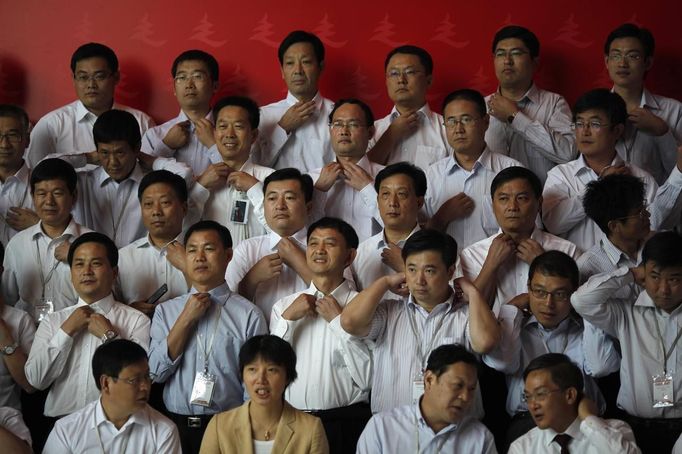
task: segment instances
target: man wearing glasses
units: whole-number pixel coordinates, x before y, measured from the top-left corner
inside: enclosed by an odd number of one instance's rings
[[[98,452],[123,453],[128,452],[181,454],[181,449],[177,429],[174,423],[147,404],[152,380],[150,376],[147,354],[143,348],[131,341],[120,339],[99,346],[95,351],[92,361],[92,371],[95,382],[100,393],[100,398],[90,403],[84,408],[58,421],[51,433],[43,452],[47,454]]]
[[[427,181],[434,183],[428,185],[424,206],[427,215],[430,219],[429,227],[446,232],[455,239],[460,250],[495,233],[499,228],[493,212],[489,190],[492,180],[499,171],[510,166],[521,166],[519,162],[505,155],[493,152],[486,146],[485,133],[490,122],[483,96],[479,92],[469,89],[463,89],[451,93],[444,99],[443,110],[448,143],[453,148],[453,154],[434,163],[426,170]]]
[[[534,73],[537,68],[540,45],[534,33],[523,27],[512,25],[499,29],[493,40],[492,49],[496,76],[499,82],[498,90],[486,98],[491,119],[486,135],[486,142],[492,151],[509,155],[533,171],[543,182],[548,171],[557,164],[569,162],[575,158],[574,139],[570,128],[571,114],[568,104],[562,96],[539,88],[533,82]]]
[[[426,93],[432,83],[433,61],[427,50],[411,45],[404,45],[390,51],[385,61],[386,84],[389,97],[395,104],[390,114],[375,122],[374,140],[370,144],[371,148],[367,154],[372,161],[385,165],[406,161],[425,169],[434,162],[447,156],[449,152],[442,115],[432,112],[426,100]]]
[[[576,160],[556,167],[549,172],[543,193],[543,220],[547,230],[572,242],[582,251],[586,251],[599,242],[602,237],[602,233],[596,223],[585,216],[582,199],[587,183],[614,174],[628,174],[640,178],[645,184],[645,200],[651,208],[651,228],[655,230],[673,227],[677,216],[670,216],[682,188],[682,173],[675,167],[667,182],[659,188],[653,177],[646,171],[631,163],[625,163],[616,150],[616,144],[622,135],[627,117],[626,104],[620,96],[605,89],[597,89],[585,93],[576,101],[573,127],[575,131],[577,147],[581,154]]]
[[[114,102],[114,90],[120,79],[117,57],[112,49],[100,43],[88,43],[79,47],[74,53],[71,59],[71,70],[73,74],[73,80],[78,100],[52,111],[39,120],[31,132],[31,141],[26,156],[30,169],[49,154],[77,154],[94,152],[94,146],[92,130],[95,121],[102,113],[114,108],[130,112],[136,119],[140,127],[141,135],[154,124],[152,119],[146,114],[140,111]]]

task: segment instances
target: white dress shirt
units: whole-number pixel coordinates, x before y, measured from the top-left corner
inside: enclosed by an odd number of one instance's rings
[[[157,301],[160,303],[187,293],[190,287],[187,282],[183,273],[172,265],[167,259],[167,244],[159,248],[153,245],[151,238],[147,235],[120,249],[118,266],[119,270],[116,282],[116,294],[124,304],[128,304],[138,301],[146,301],[159,288],[165,283],[168,288],[167,292]],[[182,244],[183,238],[182,232],[173,240]]]
[[[25,368],[26,377],[33,387],[42,390],[51,386],[45,405],[44,414],[51,417],[61,416],[75,412],[100,396],[92,374],[92,357],[97,347],[102,344],[101,339],[94,336],[85,329],[77,334],[73,338],[61,329],[61,324],[79,307],[88,305],[80,298],[77,305],[49,314],[47,319],[40,323]],[[150,320],[143,313],[116,301],[111,294],[103,299],[89,305],[95,312],[103,315],[110,321],[120,338],[132,340],[148,350],[150,338]]]
[[[226,269],[226,282],[231,290],[238,292],[240,282],[256,263],[263,257],[277,252],[277,245],[282,238],[274,231],[264,235],[250,238],[243,241],[234,248],[233,256]],[[305,290],[309,285],[298,275],[294,269],[283,263],[281,272],[279,276],[259,284],[254,295],[252,302],[262,310],[268,323],[273,305],[279,300],[296,292]],[[305,252],[307,243],[306,238],[306,229],[303,228],[290,237],[293,241],[297,245]]]
[[[170,149],[163,141],[170,129],[178,123],[188,121],[189,119],[182,109],[178,116],[160,125],[151,128],[146,131],[142,139],[141,151],[150,155],[159,157],[174,158],[179,162],[185,163],[191,168],[192,172],[195,176],[201,175],[211,163],[210,156],[210,148],[206,148],[197,137],[195,124],[191,120],[187,128],[188,134],[188,140],[185,145],[177,149]],[[205,118],[212,122],[212,113],[210,110]]]
[[[568,446],[570,453],[591,454],[637,454],[641,452],[636,444],[634,435],[629,425],[622,421],[613,419],[605,420],[592,415],[582,421],[577,417],[564,433],[573,437]],[[543,430],[535,427],[513,442],[509,450],[509,454],[543,454],[560,453],[561,449],[559,443],[552,441],[558,433],[550,428]]]
[[[491,116],[490,123],[485,135],[486,142],[492,151],[508,155],[517,160],[532,171],[544,182],[548,171],[557,164],[566,163],[575,159],[577,155],[575,147],[575,135],[571,129],[572,115],[568,104],[562,96],[539,88],[534,83],[517,104],[519,110],[511,124]],[[492,94],[485,98],[488,103]]]
[[[586,216],[582,201],[588,183],[595,181],[600,177],[587,164],[582,154],[578,159],[566,164],[558,165],[549,171],[543,192],[542,217],[547,230],[572,242],[583,252],[593,246],[605,235],[594,221]],[[682,174],[676,166],[667,183],[660,187],[649,173],[634,165],[629,165],[632,175],[642,180],[645,188],[645,198],[651,214],[651,230],[658,230],[667,226],[666,220],[675,206],[682,188]],[[611,165],[615,166],[623,164],[623,160],[616,154]]]
[[[80,410],[57,421],[46,442],[43,454],[70,454],[135,453],[181,454],[181,446],[177,428],[173,422],[148,405],[132,414],[119,430],[106,416],[99,398]]]
[[[23,419],[22,414],[19,410],[11,407],[0,407],[0,426],[6,429],[20,439],[26,441],[30,447],[32,443],[30,432]]]
[[[48,113],[39,120],[31,131],[30,144],[26,153],[26,159],[30,168],[34,168],[42,159],[51,154],[78,154],[94,151],[95,147],[92,130],[97,117],[84,106],[79,99]],[[112,109],[124,110],[132,114],[139,124],[141,136],[150,127],[155,125],[153,121],[146,113],[114,102]]]
[[[501,307],[518,295],[527,292],[529,264],[513,255],[497,268],[496,290],[493,310],[496,315]],[[470,280],[474,281],[482,269],[490,247],[494,238],[502,232],[501,228],[497,233],[466,248],[461,252],[455,273],[456,278],[463,276]],[[545,251],[556,250],[563,252],[576,259],[578,255],[576,247],[573,243],[548,233],[542,231],[536,228],[529,237],[539,243]]]
[[[283,100],[261,107],[258,138],[252,147],[252,158],[254,162],[270,168],[279,169],[291,167],[297,168],[303,172],[322,167],[336,157],[330,144],[329,126],[329,117],[334,105],[332,101],[321,96],[319,92],[314,96],[315,106],[313,116],[295,130],[289,134],[277,124],[287,110],[299,101],[292,93],[288,92],[287,97]]]
[[[24,353],[28,355],[31,349],[36,330],[33,320],[27,313],[14,307],[5,305],[0,309],[1,313],[1,318],[8,327],[14,341],[18,343]],[[7,367],[4,360],[0,356],[0,407],[12,407],[18,410],[21,410],[20,394],[21,388],[15,381]]]
[[[245,192],[239,191],[232,186],[226,185],[221,188],[210,191],[197,183],[196,188],[207,193],[208,198],[203,208],[202,219],[213,220],[227,227],[230,232],[234,248],[244,239],[264,235],[269,231],[264,216],[263,205],[264,195],[262,182],[275,170],[270,168],[255,164],[250,157],[239,170],[256,178],[258,182]],[[248,205],[246,216],[247,223],[243,224],[230,221],[235,200],[248,200]],[[218,161],[212,155],[212,162],[223,162],[221,157]]]
[[[682,144],[682,103],[676,100],[653,94],[645,88],[643,91],[640,103],[640,107],[645,109],[664,120],[669,127],[669,131],[661,136],[655,136],[636,129],[633,124],[628,121],[624,132],[616,145],[616,149],[626,162],[630,162],[648,171],[659,184],[663,183],[675,166],[677,157],[677,147]]]
[[[326,216],[342,219],[353,226],[361,242],[380,231],[382,223],[377,206],[377,195],[373,182],[365,186],[362,190],[358,191],[349,185],[343,177],[338,178],[327,192],[318,190],[314,191],[312,222]],[[365,171],[374,179],[384,166],[371,162],[365,154],[356,164]],[[318,168],[308,173],[315,183],[319,179],[322,169]]]
[[[635,301],[618,299],[613,297],[616,290],[632,283],[634,279],[628,267],[623,267],[613,272],[593,276],[572,295],[571,302],[576,311],[584,318],[620,341],[622,358],[620,374],[621,384],[617,401],[618,406],[630,414],[642,418],[682,418],[682,346],[678,341],[667,361],[667,372],[673,375],[673,392],[674,406],[665,408],[653,408],[654,401],[652,377],[664,373],[664,361],[661,342],[665,343],[666,351],[670,349],[679,330],[682,330],[682,304],[670,313],[656,307],[646,291],[642,291]],[[663,338],[658,337],[657,324]]]
[[[7,246],[4,261],[4,271],[2,275],[2,286],[3,294],[6,303],[28,312],[31,316],[35,317],[35,305],[40,304],[42,299],[44,282],[44,294],[45,300],[52,301],[55,311],[71,306],[76,303],[78,296],[72,284],[70,270],[68,263],[58,261],[55,257],[55,249],[66,241],[72,242],[81,235],[91,231],[79,224],[72,218],[68,225],[62,234],[53,239],[44,233],[41,222],[18,233]]]
[[[305,293],[320,298],[325,295],[312,282],[308,289],[283,298],[273,306],[270,322],[270,333],[282,338],[291,344],[298,358],[306,359],[297,363],[298,378],[286,389],[285,400],[298,409],[311,410],[326,410],[368,401],[371,384],[371,370],[372,362],[369,348],[362,340],[355,338],[344,331],[340,324],[340,315],[328,322],[320,315],[313,317],[307,316],[300,320],[293,321],[284,319],[282,315],[300,294]],[[330,293],[342,308],[359,293],[345,280]]]
[[[25,162],[20,169],[15,174],[10,176],[3,182],[0,181],[0,241],[5,248],[9,241],[17,232],[17,231],[10,227],[6,220],[11,207],[19,207],[34,210],[33,200],[30,191],[30,171]]]
[[[418,404],[412,404],[398,407],[376,414],[371,418],[361,435],[357,447],[357,454],[437,454],[442,453],[497,454],[493,435],[483,424],[472,418],[466,418],[457,424],[450,424],[436,433],[426,422]]]
[[[499,171],[512,166],[522,166],[519,162],[505,155],[494,153],[487,146],[470,171],[464,169],[452,155],[438,161],[431,165],[426,171],[428,186],[424,201],[424,209],[428,218],[433,217],[441,206],[454,196],[462,192],[474,200],[474,209],[468,217],[454,220],[447,225],[446,233],[454,238],[460,251],[472,244],[489,236],[496,232],[499,228],[492,209],[492,198],[490,192],[491,183]]]
[[[403,161],[409,162],[425,170],[433,163],[448,156],[452,151],[447,141],[447,136],[442,115],[432,111],[427,103],[416,112],[419,118],[419,126],[417,130],[397,144],[388,156],[387,165]],[[390,114],[374,122],[375,130],[374,138],[370,142],[368,148],[372,148],[389,127],[400,115],[395,105]]]

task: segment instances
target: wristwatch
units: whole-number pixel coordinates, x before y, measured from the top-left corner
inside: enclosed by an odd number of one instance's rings
[[[0,351],[2,354],[7,356],[11,355],[15,352],[19,345],[16,341],[14,343],[1,348]]]
[[[111,330],[108,330],[101,338],[102,343],[105,343],[115,339],[118,335],[115,331]]]
[[[512,124],[513,121],[518,112],[518,111],[511,114],[507,117],[507,122],[508,124]]]

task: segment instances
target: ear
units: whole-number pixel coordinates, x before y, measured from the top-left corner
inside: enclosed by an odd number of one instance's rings
[[[120,73],[121,72],[117,71],[110,77],[112,77],[114,81],[114,85],[117,85],[120,81]]]
[[[427,77],[426,75],[427,87],[430,87],[432,84],[433,78],[433,74],[429,74]]]
[[[447,271],[449,279],[450,281],[453,278],[456,267],[456,263],[448,267]]]
[[[607,226],[608,230],[612,233],[610,234],[617,233],[620,228],[621,223],[618,221],[614,220],[610,220],[611,221],[608,221]]]
[[[183,219],[185,215],[186,217],[186,215],[188,211],[188,202],[186,201],[182,203]]]
[[[489,126],[490,118],[489,114],[486,113],[482,118],[481,116],[481,121],[482,121],[484,125],[486,130],[487,130]]]
[[[118,266],[112,268],[113,278],[115,281],[118,276]]]
[[[625,126],[624,124],[618,124],[613,128],[614,134],[616,134],[617,139],[621,137],[624,132]]]
[[[369,125],[367,129],[369,137],[372,138],[374,137],[375,133],[375,129],[374,125]]]
[[[569,405],[573,405],[577,404],[578,400],[578,392],[576,388],[572,387],[571,387],[564,391],[564,394],[567,402]]]
[[[646,57],[644,67],[645,67],[645,71],[649,71],[653,65],[654,57],[652,56],[648,57]]]
[[[357,249],[353,249],[355,248],[351,249],[350,249],[348,258],[347,259],[345,266],[347,267],[351,265],[353,262],[357,254]]]
[[[417,198],[417,205],[420,210],[423,207],[424,203],[424,197],[422,196],[418,197]]]
[[[428,370],[424,372],[424,384],[425,390],[429,389],[436,383],[438,378],[432,371]]]
[[[604,61],[605,67],[609,68],[608,67],[608,63],[609,57],[608,59],[608,54],[606,55],[604,55]]]
[[[308,215],[311,213],[313,206],[313,202],[312,200],[308,202],[306,202],[306,211]]]
[[[229,248],[225,250],[227,251],[226,252],[228,264],[230,262],[233,256],[233,249],[231,248]]]
[[[108,393],[110,389],[110,384],[109,386],[110,381],[110,377],[106,376],[107,375],[101,374],[99,378],[100,389],[102,394]]]
[[[535,72],[538,68],[540,65],[540,60],[539,56],[531,59],[532,63],[533,72]]]
[[[251,134],[250,140],[251,144],[255,143],[258,136],[259,132],[258,128],[254,128],[256,129],[252,129]]]

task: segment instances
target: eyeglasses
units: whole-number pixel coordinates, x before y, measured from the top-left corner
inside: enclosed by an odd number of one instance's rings
[[[596,120],[592,120],[587,122],[581,121],[577,121],[571,124],[571,129],[575,131],[576,130],[582,130],[588,128],[593,131],[598,131],[603,128],[610,126],[609,122],[604,124]]]
[[[152,374],[145,374],[133,378],[111,377],[114,381],[121,380],[133,386],[138,386],[143,383],[149,384],[152,383],[153,379],[154,378]]]
[[[555,301],[564,302],[570,300],[571,292],[564,290],[558,290],[553,292],[549,292],[545,290],[529,287],[529,291],[535,298],[542,299],[546,299],[548,295],[551,295]]]
[[[451,129],[455,128],[458,124],[466,128],[474,124],[481,118],[474,118],[468,115],[464,115],[459,118],[454,117],[450,117],[446,118],[443,124],[446,127]]]
[[[341,130],[347,128],[353,131],[357,130],[360,128],[367,126],[355,120],[350,120],[346,122],[339,120],[334,120],[330,125],[331,129],[336,131]]]
[[[619,53],[612,53],[608,55],[608,59],[616,62],[620,62],[624,60],[637,62],[642,59],[642,55],[638,52],[630,52],[623,54]]]
[[[638,212],[636,214],[617,218],[614,220],[625,220],[634,218],[645,219],[649,218],[650,214],[648,210],[648,205],[645,201],[642,206]]]
[[[519,59],[530,52],[520,49],[512,49],[508,51],[501,49],[499,49],[494,52],[494,57],[497,59],[506,59],[510,58],[515,59]]]
[[[97,72],[93,74],[80,73],[74,76],[75,81],[80,84],[85,84],[91,81],[98,82],[102,82],[108,79],[112,74],[105,72]]]
[[[4,134],[0,133],[0,143],[2,143],[5,139],[7,140],[12,144],[16,144],[20,143],[22,139],[22,135],[20,133],[16,132],[11,132]]]
[[[419,74],[423,73],[423,71],[411,68],[409,68],[402,71],[397,69],[393,69],[389,70],[386,74],[387,78],[395,80],[403,79],[401,78],[404,77],[407,79],[413,79]]]
[[[562,392],[562,390],[560,389],[549,390],[545,389],[540,390],[533,393],[522,393],[522,402],[528,403],[532,401],[539,402],[544,402],[550,394],[557,392]]]
[[[208,77],[205,73],[199,72],[195,72],[191,74],[181,74],[175,76],[174,81],[177,84],[185,84],[191,80],[196,83],[201,83],[207,81]]]

